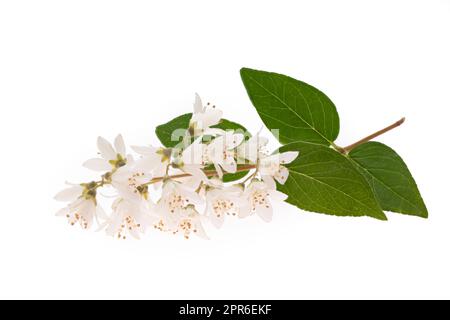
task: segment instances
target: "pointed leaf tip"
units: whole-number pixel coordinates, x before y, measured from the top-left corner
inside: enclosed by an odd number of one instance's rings
[[[322,92],[316,88],[308,84],[285,75],[269,72],[250,69],[246,68],[242,68],[240,72],[242,80],[251,101],[265,125],[270,130],[278,130],[278,135],[276,136],[282,144],[285,144],[297,141],[303,141],[321,144],[330,146],[337,137],[339,132],[339,117],[336,108],[331,100]]]

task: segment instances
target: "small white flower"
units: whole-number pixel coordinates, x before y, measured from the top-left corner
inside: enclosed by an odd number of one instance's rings
[[[203,227],[201,220],[202,216],[197,212],[194,205],[189,205],[184,208],[172,214],[169,225],[164,226],[164,220],[160,219],[159,223],[155,227],[164,231],[168,231],[174,234],[178,234],[182,235],[185,239],[189,239],[192,233],[203,239],[209,239]]]
[[[293,162],[298,156],[300,152],[289,151],[291,152],[286,152],[272,155],[265,158],[259,160],[258,170],[264,182],[267,183],[270,188],[275,189],[276,185],[275,180],[277,180],[280,184],[284,185],[289,177],[289,170],[283,165]]]
[[[195,94],[194,111],[192,117],[190,121],[190,134],[195,137],[216,132],[216,130],[209,128],[218,124],[222,117],[222,111],[216,108],[214,105],[212,107],[208,102],[206,106],[204,106],[200,97],[197,93]]]
[[[106,227],[106,234],[121,239],[126,239],[128,234],[137,239],[139,239],[141,234],[145,233],[146,228],[154,224],[156,217],[151,215],[151,203],[145,200],[137,201],[130,201],[120,197],[115,200],[112,206],[113,211],[111,216],[102,227]]]
[[[134,168],[134,163],[131,158],[126,165],[120,168],[113,174],[111,178],[111,182],[112,186],[116,189],[121,197],[129,201],[139,201],[143,199],[148,200],[148,187],[147,183],[151,181],[152,175],[139,170],[139,168]]]
[[[239,211],[239,207],[241,202],[241,196],[243,192],[242,188],[235,186],[226,187],[220,186],[222,187],[207,187],[206,194],[206,203],[205,214],[209,214],[210,222],[217,228],[222,227],[226,215],[230,215],[234,216],[238,215]]]
[[[240,145],[237,149],[237,155],[238,159],[247,160],[253,163],[256,163],[260,157],[261,158],[266,157],[267,155],[266,147],[268,143],[268,139],[257,135],[252,137]]]
[[[71,202],[81,197],[83,192],[84,188],[82,185],[78,184],[74,184],[66,183],[71,186],[69,187],[64,189],[56,194],[54,197],[55,200],[65,202]]]
[[[208,159],[213,163],[216,170],[220,178],[224,177],[222,169],[227,172],[231,173],[235,173],[237,171],[236,154],[236,148],[241,144],[244,139],[243,134],[236,134],[230,131],[221,136],[216,137],[208,146],[207,151],[208,155]]]
[[[163,231],[173,231],[177,226],[183,211],[185,209],[190,205],[198,206],[203,204],[203,199],[193,190],[178,182],[172,180],[168,180],[163,185],[161,198],[157,203],[155,207],[155,212],[160,218],[159,222],[154,227]]]
[[[126,148],[122,136],[118,135],[115,139],[114,143],[114,147],[105,139],[101,137],[98,137],[97,142],[97,146],[100,152],[101,158],[93,158],[88,160],[82,165],[87,168],[96,171],[106,171],[113,170],[117,169],[126,164]]]
[[[157,204],[156,203],[155,212],[163,216],[166,215],[176,214],[180,211],[184,209],[189,205],[200,205],[203,203],[202,199],[199,194],[187,187],[181,183],[175,181],[169,180],[164,183],[161,197]]]
[[[271,221],[273,213],[273,208],[270,199],[279,201],[283,201],[287,199],[286,195],[276,190],[271,188],[265,183],[258,180],[254,180],[247,187],[241,199],[247,204],[240,206],[239,217],[244,218],[253,214],[257,214],[261,219],[267,222]]]
[[[71,225],[79,223],[82,228],[87,229],[92,226],[94,218],[99,219],[105,219],[106,215],[101,207],[96,202],[96,195],[95,186],[92,184],[84,184],[82,185],[74,185],[69,188],[63,190],[55,196],[55,200],[59,201],[70,202],[67,206],[59,210],[56,214],[58,216],[65,216]]]
[[[144,172],[151,173],[156,177],[160,177],[165,175],[167,167],[170,163],[172,154],[172,149],[158,148],[151,146],[132,146],[131,148],[137,153],[141,155],[140,159],[136,160],[135,166],[137,170],[140,170]]]
[[[192,233],[201,238],[207,240],[209,239],[202,225],[201,220],[201,215],[198,213],[193,205],[189,205],[186,209],[181,212],[181,216],[178,224],[178,228],[177,232],[181,233],[184,236],[187,240]]]

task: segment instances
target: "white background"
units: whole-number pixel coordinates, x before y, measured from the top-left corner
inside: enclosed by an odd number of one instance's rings
[[[450,230],[448,157],[450,89],[450,1],[257,1],[0,1],[0,131],[1,142],[0,263],[0,298],[298,298],[450,298]],[[158,144],[153,131],[155,126],[191,109],[195,91],[225,110],[225,117],[244,123],[251,131],[258,131],[262,124],[252,106],[240,81],[239,69],[244,66],[287,74],[312,84],[327,93],[337,105],[341,119],[341,131],[337,144],[345,145],[404,116],[408,119],[403,126],[379,139],[396,149],[408,164],[417,181],[430,213],[428,220],[389,213],[389,223],[365,218],[343,218],[303,212],[287,204],[277,204],[273,223],[266,224],[256,217],[241,221],[229,220],[219,232],[208,226],[211,241],[181,239],[154,231],[140,241],[116,241],[102,234],[71,227],[53,214],[62,205],[51,198],[64,186],[64,180],[80,182],[94,178],[80,163],[96,154],[95,140],[99,134],[110,139],[121,132],[129,144]]]

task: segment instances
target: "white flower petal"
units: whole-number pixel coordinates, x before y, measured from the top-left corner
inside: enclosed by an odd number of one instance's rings
[[[115,215],[109,222],[109,223],[106,228],[105,231],[108,236],[115,236],[118,231],[120,228],[122,221],[122,215]]]
[[[222,138],[220,137],[214,140],[211,144],[209,144],[206,150],[207,158],[210,162],[215,163],[219,163],[223,161],[224,146],[225,146]]]
[[[208,185],[214,188],[221,188],[223,187],[223,183],[221,179],[219,179],[216,177],[212,177],[212,178],[208,180]],[[207,193],[211,195],[216,193],[220,193],[220,190],[214,189]]]
[[[203,161],[204,154],[206,150],[206,145],[202,144],[202,138],[198,138],[182,152],[182,160],[184,164],[189,165],[200,165],[204,162]]]
[[[260,159],[260,162],[262,167],[266,166],[270,166],[271,164],[275,164],[279,165],[280,161],[280,154],[278,153]]]
[[[126,147],[123,138],[121,134],[119,134],[115,139],[114,144],[116,151],[116,153],[120,154],[123,156],[127,155],[126,154]]]
[[[252,145],[247,142],[238,147],[237,150],[237,155],[239,159],[246,159],[254,163],[256,162],[258,153],[257,147],[256,145]]]
[[[163,184],[163,182],[158,182],[153,184],[153,188],[154,190],[158,190],[162,188]]]
[[[222,179],[223,177],[223,172],[220,166],[216,163],[214,163],[214,166],[219,178]]]
[[[133,165],[135,162],[133,155],[129,154],[126,157],[126,163],[129,165]]]
[[[151,226],[158,221],[158,218],[154,215],[152,213],[149,208],[146,208],[145,211],[147,213],[143,214],[137,218],[137,222],[141,224],[141,228],[140,231],[143,232],[144,232],[147,227]],[[144,212],[144,208],[142,211]]]
[[[223,161],[222,166],[222,167],[226,172],[231,173],[236,173],[237,169],[237,164],[233,157],[228,157]]]
[[[137,153],[141,155],[152,155],[156,153],[158,149],[152,146],[131,146],[131,149],[135,151]]]
[[[248,199],[242,199],[242,203],[239,208],[239,212],[238,214],[239,218],[245,218],[251,215],[251,207],[249,203],[248,204]]]
[[[257,135],[258,136],[253,136],[247,141],[242,144],[238,147],[238,156],[243,159],[246,159],[254,163],[257,161],[259,156],[263,149],[268,143],[268,139],[264,137]]]
[[[96,208],[96,215],[97,219],[103,220],[107,220],[109,218],[102,207],[99,205],[97,205]]]
[[[87,229],[91,228],[91,227],[93,223],[94,217],[96,213],[96,204],[93,202],[95,201],[87,200],[86,201],[86,205],[84,213],[84,217],[86,220],[86,224],[88,224],[84,227]]]
[[[131,174],[131,170],[128,164],[124,166],[119,168],[112,176],[112,180],[118,182],[122,182],[126,181]]]
[[[112,146],[107,140],[102,137],[98,137],[97,142],[97,146],[103,158],[107,160],[115,160],[117,156],[117,154],[114,150]]]
[[[227,134],[225,138],[226,140],[226,148],[229,150],[235,149],[237,147],[242,144],[242,143],[244,139],[244,135],[242,134]]]
[[[162,164],[161,160],[162,160],[160,156],[155,153],[153,155],[149,155],[142,158],[136,161],[134,167],[136,171],[139,171],[148,172],[152,171]]]
[[[190,174],[195,178],[200,181],[204,181],[204,182],[208,181],[208,178],[204,172],[199,166],[195,165],[184,165],[183,167],[183,171]]]
[[[54,214],[57,216],[66,216],[69,212],[69,208],[67,207],[65,207],[59,210]]]
[[[83,166],[91,170],[96,171],[107,171],[111,169],[111,165],[104,159],[96,158],[92,158],[83,163]]]
[[[72,187],[64,189],[55,195],[54,199],[58,201],[72,201],[76,199],[81,196],[83,190],[83,186],[77,185]]]
[[[276,185],[275,181],[272,176],[268,175],[262,175],[262,178],[264,182],[267,186],[268,189],[274,190],[276,189]]]
[[[247,187],[246,191],[251,192],[258,189],[263,190],[267,189],[267,185],[264,182],[260,181],[254,181]]]
[[[218,216],[212,211],[211,210],[210,220],[214,227],[215,227],[218,229],[222,227],[224,223],[225,217],[225,216],[226,215],[222,214],[219,216]]]
[[[257,144],[259,148],[260,149],[264,147],[269,143],[269,139],[266,137],[262,137],[259,135],[257,135],[256,137]]]
[[[276,190],[268,190],[269,195],[271,199],[278,201],[285,201],[288,197],[287,195],[283,193]]]
[[[222,117],[223,113],[222,111],[216,108],[208,108],[205,112],[204,116],[202,120],[202,128],[205,129],[218,124],[220,121]]]
[[[199,177],[189,176],[191,177],[184,178],[183,181],[183,185],[191,189],[195,189],[199,188],[200,184],[202,183],[202,179],[197,178]]]
[[[95,231],[96,232],[102,231],[104,228],[108,226],[109,222],[107,219],[106,222],[105,220],[102,224],[101,222],[98,227]]]
[[[256,214],[264,221],[266,222],[270,222],[272,219],[273,213],[273,209],[270,203],[265,204],[267,205],[262,206],[258,206],[256,210]]]
[[[280,166],[279,171],[275,174],[275,178],[280,184],[284,185],[286,182],[289,176],[289,171],[286,167],[282,166]]]
[[[195,220],[195,231],[197,232],[194,232],[197,236],[205,240],[209,240],[209,238],[206,233],[199,219],[198,218],[196,222]]]
[[[80,184],[74,183],[72,183],[68,181],[67,181],[64,183],[70,186],[76,186]]]
[[[293,151],[288,151],[290,152],[285,152],[280,154],[280,158],[279,159],[281,164],[288,164],[292,162],[299,156],[299,152]]]
[[[202,205],[204,201],[203,200],[199,195],[199,194],[186,188],[185,188],[181,185],[180,184],[177,188],[178,192],[184,197],[188,199],[190,204],[198,205]]]
[[[203,112],[203,104],[201,99],[198,93],[195,93],[194,111],[194,113],[199,113]]]
[[[81,209],[84,205],[85,199],[80,197],[74,201],[70,203],[69,202],[68,208],[69,206],[70,211],[77,211],[81,210],[80,207]]]
[[[139,230],[135,229],[130,229],[132,230],[128,230],[128,233],[134,238],[138,240],[140,239],[140,237]]]
[[[224,130],[216,128],[208,128],[203,131],[203,135],[207,135],[220,136],[225,134],[226,132]]]

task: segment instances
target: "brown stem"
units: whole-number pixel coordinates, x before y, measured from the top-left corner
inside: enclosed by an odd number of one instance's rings
[[[188,173],[182,173],[184,174],[180,174],[164,177],[157,177],[152,179],[152,180],[144,185],[148,185],[160,182],[166,179],[176,179],[189,177],[192,175]],[[241,172],[251,170],[256,168],[256,165],[243,165],[237,169],[237,172]],[[204,172],[206,176],[210,177],[218,175],[216,174],[218,173],[214,170],[205,170]]]
[[[370,135],[350,145],[340,149],[339,151],[346,154],[356,147],[377,137],[399,126],[404,123],[405,119],[404,117],[392,124]]]

